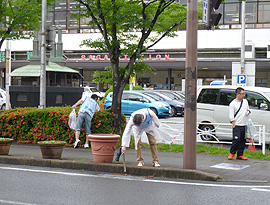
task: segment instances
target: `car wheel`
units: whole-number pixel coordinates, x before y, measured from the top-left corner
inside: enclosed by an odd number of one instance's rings
[[[150,108],[156,115],[157,117],[158,115],[158,113],[156,109],[154,108]]]
[[[204,131],[209,131],[214,129],[214,126],[210,125],[203,125],[199,128]],[[211,136],[207,135],[202,135],[200,136],[203,141],[212,141],[215,139]]]
[[[168,116],[172,117],[175,116],[177,112],[175,107],[171,106],[171,111],[172,111],[170,115]]]
[[[3,104],[1,108],[1,110],[6,110],[6,104]]]

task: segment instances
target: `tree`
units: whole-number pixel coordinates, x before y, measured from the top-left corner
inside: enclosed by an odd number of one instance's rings
[[[33,35],[33,31],[38,30],[40,26],[41,14],[41,6],[42,0],[0,0],[0,49],[7,38],[12,40],[19,39],[30,39]]]
[[[80,14],[75,15],[79,18],[91,18],[88,25],[99,29],[102,37],[96,40],[89,39],[82,42],[83,44],[101,51],[108,51],[112,68],[113,80],[113,95],[112,110],[115,114],[114,126],[119,132],[121,127],[121,99],[124,88],[128,82],[136,60],[140,58],[141,53],[152,47],[166,36],[172,37],[176,35],[175,32],[180,29],[185,27],[186,13],[186,8],[173,0],[131,0],[75,0],[79,3],[77,8],[81,10]],[[119,57],[123,56],[128,54],[129,61],[125,67],[124,72],[120,72],[119,65]]]

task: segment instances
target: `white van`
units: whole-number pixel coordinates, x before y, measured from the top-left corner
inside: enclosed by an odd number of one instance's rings
[[[197,97],[197,121],[199,124],[199,128],[206,131],[214,129],[213,125],[204,125],[199,123],[229,123],[229,105],[232,100],[236,98],[235,89],[239,86],[222,85],[224,86],[202,86],[198,88]],[[265,125],[265,130],[266,144],[270,144],[270,88],[258,87],[248,87],[246,86],[244,87],[246,95],[245,98],[248,100],[251,113],[250,117],[254,124]],[[221,126],[216,128],[216,132],[215,136],[220,140],[232,140],[232,126]],[[214,138],[208,135],[201,136],[202,140],[206,140],[210,141]]]

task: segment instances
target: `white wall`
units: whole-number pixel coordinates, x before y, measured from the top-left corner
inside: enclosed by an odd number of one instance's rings
[[[231,29],[229,30],[213,30],[215,31],[202,30],[198,31],[198,48],[230,48],[241,47],[241,29]],[[94,39],[101,37],[101,35],[97,33],[86,33],[81,34],[63,34],[63,50],[94,50],[85,46],[81,47],[79,45],[81,44],[82,40],[91,38]],[[256,47],[267,47],[267,45],[270,45],[270,29],[246,29],[246,41],[252,41]],[[162,39],[159,43],[155,45],[152,49],[184,49],[186,46],[186,31],[179,31],[177,37],[171,38],[166,38]],[[23,40],[16,40],[12,41],[11,46],[11,51],[28,51],[33,49],[32,40]],[[5,41],[0,51],[4,51],[6,46]],[[57,42],[57,35],[56,40]]]

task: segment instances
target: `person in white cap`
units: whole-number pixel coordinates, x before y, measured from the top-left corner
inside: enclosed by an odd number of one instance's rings
[[[160,167],[160,165],[158,161],[157,149],[156,140],[154,136],[158,134],[156,131],[159,127],[160,125],[159,120],[155,113],[150,109],[149,108],[145,108],[136,111],[132,114],[128,123],[124,131],[122,138],[122,154],[124,154],[126,150],[126,147],[129,147],[131,134],[133,128],[133,130],[135,141],[135,146],[137,158],[138,165],[136,166],[142,166],[144,165],[144,161],[142,157],[142,148],[141,135],[145,132],[148,138],[152,156],[153,167]]]

